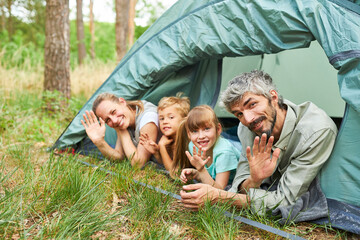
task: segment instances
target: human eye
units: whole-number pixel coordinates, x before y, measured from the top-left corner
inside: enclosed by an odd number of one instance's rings
[[[116,109],[115,109],[111,111],[111,113],[112,115],[116,114]]]
[[[244,115],[243,114],[242,112],[238,112],[234,115],[238,118],[240,118]]]
[[[250,108],[251,108],[255,106],[256,106],[257,102],[252,102],[249,104]]]
[[[164,119],[164,117],[159,117],[159,121],[163,121]]]

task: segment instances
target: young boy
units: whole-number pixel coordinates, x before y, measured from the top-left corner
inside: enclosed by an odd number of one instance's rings
[[[188,97],[181,97],[182,93],[178,93],[175,98],[174,96],[168,97],[164,97],[159,101],[158,106],[158,111],[160,130],[163,134],[158,143],[158,144],[151,140],[149,138],[146,134],[141,135],[140,139],[140,143],[150,152],[154,155],[158,162],[163,164],[165,168],[169,171],[172,169],[173,160],[173,156],[175,148],[175,141],[178,127],[182,121],[187,115],[190,109],[190,101]]]

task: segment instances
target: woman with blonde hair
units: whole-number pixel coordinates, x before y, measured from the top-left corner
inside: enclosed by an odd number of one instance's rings
[[[88,136],[97,147],[103,155],[111,160],[122,160],[126,158],[130,160],[132,166],[136,165],[142,167],[151,158],[151,153],[139,143],[139,138],[141,134],[147,134],[152,141],[156,141],[158,136],[158,118],[156,106],[151,103],[144,100],[132,101],[127,101],[110,93],[101,93],[96,99],[93,104],[92,111],[87,111],[83,116],[85,120],[81,120]],[[114,129],[117,134],[117,138],[115,148],[112,148],[105,140],[105,124]]]

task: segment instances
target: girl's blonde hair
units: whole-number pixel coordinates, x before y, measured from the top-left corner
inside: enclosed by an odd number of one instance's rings
[[[188,151],[188,145],[190,141],[187,134],[189,132],[210,126],[214,125],[218,134],[219,128],[220,123],[214,111],[210,106],[204,105],[199,106],[195,107],[190,111],[188,115],[181,123],[177,131],[176,139],[175,144],[176,147],[174,157],[173,168],[171,172],[174,174],[179,171],[185,168],[194,167],[190,163],[184,151]],[[213,148],[214,146],[210,147]]]
[[[116,95],[109,93],[101,93],[103,94],[99,94],[93,103],[92,108],[92,110],[95,114],[96,116],[96,111],[101,102],[108,100],[117,103],[119,103],[119,99]],[[134,100],[136,101],[126,101],[126,106],[130,108],[132,110],[136,110],[136,108],[137,106],[139,110],[138,114],[139,114],[144,111],[144,107],[143,103],[139,100]]]
[[[176,109],[182,117],[186,117],[190,110],[190,101],[188,97],[185,96],[184,97],[182,92],[178,93],[177,92],[176,96],[164,97],[159,101],[158,106],[158,111],[174,105],[175,105]]]

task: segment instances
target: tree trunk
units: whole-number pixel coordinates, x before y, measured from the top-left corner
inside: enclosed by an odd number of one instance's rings
[[[95,37],[94,20],[93,9],[93,0],[90,0],[89,9],[90,14],[89,15],[89,28],[91,37],[90,48],[90,55],[92,59],[95,59],[95,45],[94,41]]]
[[[84,40],[85,40],[84,33],[83,12],[82,14],[82,0],[77,0],[77,15],[76,19],[77,27],[77,32],[78,50],[78,61],[80,66],[83,62],[86,56],[86,50]]]
[[[134,22],[136,11],[135,7],[136,7],[137,0],[130,0],[129,15],[128,26],[128,30],[127,41],[129,49],[132,45],[133,45],[134,41],[135,25],[135,22]]]
[[[12,11],[12,7],[13,1],[11,0],[7,0],[6,2],[6,6],[8,10],[8,16],[7,25],[7,29],[10,42],[12,40],[13,30],[13,26]]]
[[[115,2],[116,18],[115,30],[116,38],[116,44],[117,60],[120,61],[126,53],[127,49],[126,39],[128,27],[129,5],[129,0],[116,0]]]
[[[66,98],[70,98],[71,94],[70,77],[70,39],[69,16],[69,0],[46,0],[45,46],[44,63],[45,67],[44,72],[44,90],[53,91],[57,90],[63,94]]]
[[[1,30],[5,30],[6,28],[6,20],[5,9],[4,2],[2,1],[0,1],[1,15]]]

